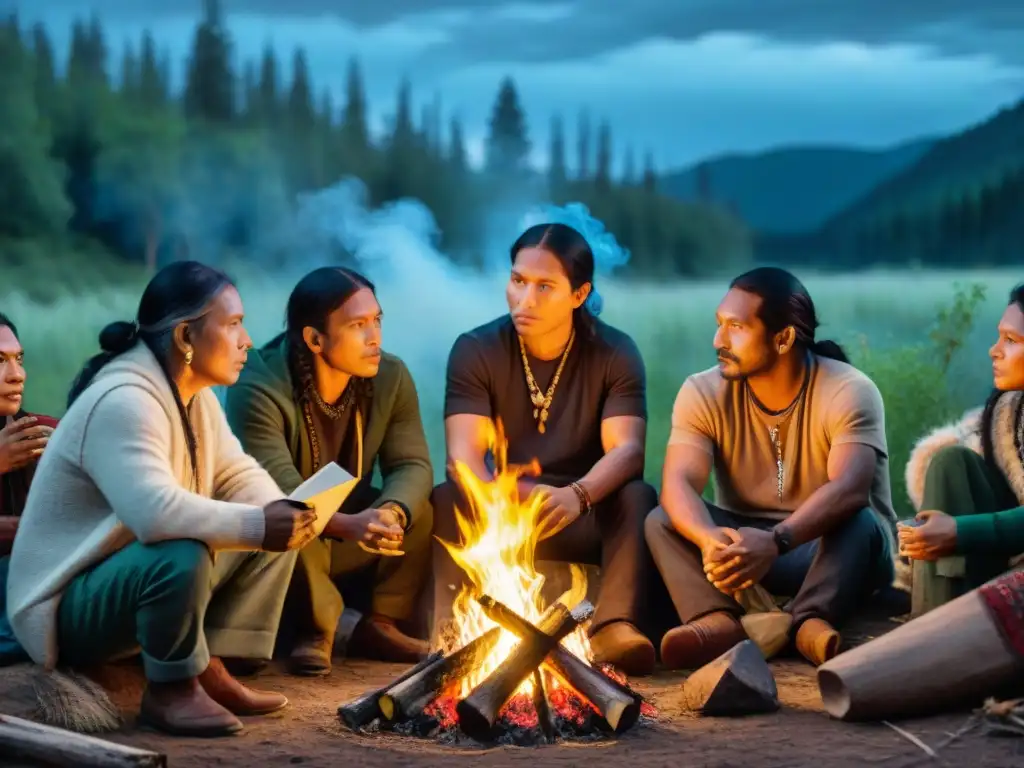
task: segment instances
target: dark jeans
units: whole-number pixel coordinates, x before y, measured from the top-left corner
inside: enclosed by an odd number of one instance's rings
[[[761,583],[772,595],[793,597],[787,609],[793,616],[794,631],[808,618],[820,618],[839,628],[863,601],[894,578],[892,558],[881,523],[871,509],[862,509],[821,538],[799,546],[777,559]],[[645,533],[649,548],[681,621],[687,623],[713,612],[726,611],[738,616],[744,611],[735,600],[717,589],[705,576],[700,550],[676,531],[663,509],[659,506],[646,518]],[[719,527],[771,529],[776,521],[737,515],[705,502],[713,522]]]
[[[644,519],[657,502],[656,490],[641,480],[633,480],[595,505],[593,514],[582,516],[557,534],[539,543],[536,552],[536,560],[591,564],[601,566],[601,581],[596,610],[590,629],[591,635],[611,622],[626,621],[640,628],[646,614],[647,580],[651,565],[644,541]],[[465,574],[453,560],[445,547],[434,540],[434,621],[436,626],[451,617],[452,603],[467,580]],[[434,510],[434,535],[449,542],[461,542],[455,514],[456,504],[463,515],[471,512],[458,485],[450,480],[434,488],[431,499]],[[540,477],[537,482],[562,487],[569,481],[563,478]]]

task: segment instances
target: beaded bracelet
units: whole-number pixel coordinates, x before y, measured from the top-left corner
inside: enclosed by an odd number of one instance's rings
[[[568,486],[573,489],[579,500],[582,511],[584,514],[588,514],[592,512],[592,503],[589,494],[583,486],[579,483],[574,481]]]

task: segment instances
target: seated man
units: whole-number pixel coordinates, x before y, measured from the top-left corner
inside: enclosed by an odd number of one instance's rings
[[[656,502],[656,492],[642,480],[646,426],[645,370],[639,351],[629,336],[597,320],[599,305],[593,292],[594,256],[584,237],[575,230],[559,223],[530,227],[511,248],[512,270],[506,293],[510,313],[457,338],[448,362],[445,414],[448,460],[461,462],[483,480],[493,477],[493,467],[488,467],[489,425],[500,419],[507,439],[507,462],[522,465],[537,460],[542,473],[532,491],[544,495],[536,557],[540,560],[599,563],[602,571],[600,595],[591,628],[591,645],[596,661],[610,663],[633,675],[650,674],[655,660],[654,646],[637,628],[647,596],[648,559],[643,540],[643,519]],[[436,625],[448,617],[465,575],[440,542],[434,548]],[[461,541],[454,508],[471,514],[457,484],[451,480],[434,489],[435,536],[455,544]]]
[[[415,386],[403,361],[381,351],[381,311],[371,282],[347,269],[328,267],[315,270],[300,281],[288,300],[286,331],[251,355],[237,385],[228,391],[226,408],[230,424],[247,452],[259,461],[287,494],[332,460],[361,480],[319,538],[300,551],[287,607],[288,627],[298,633],[291,654],[291,671],[303,675],[322,675],[330,672],[335,636],[344,605],[339,585],[352,588],[369,614],[356,626],[349,648],[352,653],[394,662],[417,661],[429,651],[428,643],[403,633],[395,622],[412,622],[419,592],[428,577],[432,515],[429,500],[433,477]],[[371,488],[372,470],[379,459],[383,489]]]
[[[1024,408],[1024,283],[1014,289],[998,327],[998,338],[990,350],[995,388],[984,410],[972,412],[954,429],[942,429],[924,439],[913,452],[907,467],[907,486],[918,509],[918,527],[900,526],[899,536],[902,554],[915,561],[932,562],[952,556],[964,556],[962,572],[950,579],[917,567],[913,576],[936,581],[927,591],[932,596],[930,608],[979,586],[1007,570],[1010,558],[1024,553],[1024,452],[1021,427]]]
[[[646,539],[683,624],[664,635],[661,648],[663,662],[670,668],[699,668],[747,637],[737,617],[743,612],[733,596],[759,582],[772,594],[794,597],[790,606],[797,649],[815,665],[837,654],[840,637],[836,630],[862,599],[893,580],[894,512],[892,508],[882,399],[875,385],[851,365],[835,342],[815,341],[816,313],[810,296],[796,278],[780,268],[758,268],[735,279],[717,311],[718,329],[713,340],[720,365],[687,378],[676,399],[664,471],[661,505],[647,520]],[[713,468],[715,484],[715,505],[701,499]]]
[[[8,317],[0,313],[0,416],[4,425],[0,432],[0,558],[9,554],[37,463],[58,421],[50,417],[26,413],[22,408],[26,374],[24,366],[24,352],[19,341],[16,327]],[[4,605],[3,594],[0,590],[0,606]]]

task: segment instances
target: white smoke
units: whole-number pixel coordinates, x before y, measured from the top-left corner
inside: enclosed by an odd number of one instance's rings
[[[404,199],[371,209],[367,187],[357,178],[346,178],[331,187],[301,197],[290,232],[317,248],[337,251],[339,247],[356,259],[360,271],[373,281],[384,313],[383,348],[403,359],[410,368],[419,392],[424,420],[435,458],[444,447],[438,444],[448,354],[458,335],[508,312],[504,289],[509,276],[509,247],[525,228],[541,221],[559,221],[572,225],[585,235],[594,251],[600,275],[625,264],[630,255],[582,205],[574,204],[565,207],[524,205],[517,211],[508,206],[490,213],[486,227],[492,239],[483,257],[487,270],[481,272],[459,267],[437,248],[441,235],[431,211],[418,200]],[[302,265],[309,270],[332,260],[325,254],[307,253]]]

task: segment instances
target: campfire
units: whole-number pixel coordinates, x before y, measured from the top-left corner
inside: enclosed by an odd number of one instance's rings
[[[507,463],[507,446],[499,424],[489,437],[497,471],[494,480],[483,482],[461,463],[456,463],[455,475],[472,509],[470,516],[456,511],[463,545],[442,542],[468,577],[469,584],[457,595],[453,605],[453,619],[438,641],[440,648],[389,685],[339,707],[339,717],[352,730],[377,729],[457,743],[466,738],[477,742],[523,744],[552,742],[559,739],[604,738],[623,733],[653,711],[613,668],[595,668],[585,627],[594,610],[586,600],[587,584],[583,569],[571,565],[572,587],[547,607],[542,596],[544,577],[535,568],[539,499],[520,500],[517,483],[525,473],[538,473],[538,467],[510,467]]]

